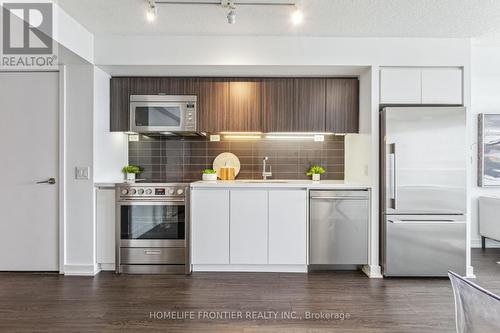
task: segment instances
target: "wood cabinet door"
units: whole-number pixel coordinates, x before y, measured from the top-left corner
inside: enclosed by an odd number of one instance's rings
[[[306,265],[307,261],[307,194],[306,190],[269,190],[269,264],[297,264]]]
[[[110,83],[110,131],[124,132],[129,130],[129,106],[130,86],[130,82],[129,78],[121,78],[117,77],[115,78],[111,78]]]
[[[326,79],[320,78],[296,78],[294,85],[294,112],[292,130],[298,132],[325,132],[326,89]]]
[[[161,78],[159,81],[159,92],[163,94],[172,95],[196,95],[198,91],[198,78],[170,77],[166,78]]]
[[[268,241],[267,237],[268,233],[268,194],[267,190],[259,189],[232,189],[230,192],[230,264],[267,264],[268,245]]]
[[[131,91],[131,95],[154,95],[160,93],[160,78],[148,77],[131,77],[130,80]]]
[[[357,78],[335,79],[327,79],[326,98],[326,132],[343,133],[359,133],[359,82]]]
[[[229,190],[225,189],[196,189],[191,192],[191,226],[192,234],[191,247],[193,251],[192,256],[192,264],[229,264]]]
[[[254,79],[232,79],[229,84],[229,131],[236,132],[262,131],[261,106],[261,97],[260,80]]]
[[[228,130],[229,126],[229,83],[226,79],[208,78],[200,78],[198,81],[197,93],[198,99],[197,107],[198,105],[198,118],[200,131],[214,133]]]
[[[265,132],[288,132],[293,131],[293,119],[294,97],[294,78],[271,78],[269,79],[263,79],[261,83],[262,99],[262,108],[263,128]]]

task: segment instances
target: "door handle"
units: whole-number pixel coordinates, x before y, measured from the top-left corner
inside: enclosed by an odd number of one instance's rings
[[[56,182],[55,178],[49,178],[48,180],[36,182],[36,184],[52,184],[50,185],[56,184]]]
[[[389,145],[390,167],[391,173],[390,177],[391,181],[391,195],[390,199],[391,203],[391,208],[396,210],[397,206],[397,181],[396,168],[397,164],[396,157],[396,145],[397,144],[393,143]]]

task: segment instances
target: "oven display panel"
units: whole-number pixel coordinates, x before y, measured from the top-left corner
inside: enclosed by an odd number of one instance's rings
[[[165,195],[165,188],[155,188],[155,195]]]

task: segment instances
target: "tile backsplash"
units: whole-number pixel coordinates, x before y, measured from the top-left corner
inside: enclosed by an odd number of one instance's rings
[[[240,139],[229,141],[210,142],[205,138],[185,138],[149,137],[141,135],[138,142],[129,142],[129,164],[141,166],[145,171],[138,177],[150,182],[166,182],[179,181],[188,182],[201,180],[201,170],[212,167],[212,163],[216,156],[223,152],[231,152],[239,158],[241,165],[241,169],[237,179],[262,179],[262,160],[265,156],[269,157],[267,164],[272,166],[272,179],[308,179],[306,172],[311,165],[316,164],[323,166],[327,172],[322,175],[322,179],[339,180],[344,179],[344,136],[325,136],[325,142],[316,142],[309,140],[248,140],[244,141]]]

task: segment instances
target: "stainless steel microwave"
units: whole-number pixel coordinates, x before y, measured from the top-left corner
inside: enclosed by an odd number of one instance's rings
[[[140,133],[153,133],[192,134],[197,133],[197,96],[191,95],[130,95],[130,131]]]

